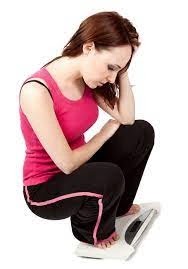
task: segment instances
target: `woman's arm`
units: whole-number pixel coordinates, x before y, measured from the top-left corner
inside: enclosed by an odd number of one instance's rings
[[[133,87],[130,84],[127,71],[119,75],[119,82],[120,80],[119,86],[120,84],[119,94],[118,109],[122,119],[128,120],[133,123],[134,123],[135,119],[135,102],[133,93],[131,88]]]

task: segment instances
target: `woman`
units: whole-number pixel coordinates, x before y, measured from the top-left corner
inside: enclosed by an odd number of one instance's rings
[[[78,240],[101,248],[110,247],[119,237],[115,230],[115,220],[117,216],[139,212],[139,206],[133,203],[142,175],[154,144],[154,130],[151,124],[144,120],[134,120],[134,99],[127,73],[133,54],[140,44],[136,30],[129,20],[121,16],[116,12],[100,12],[89,17],[81,23],[79,28],[64,48],[62,54],[46,64],[24,81],[20,91],[20,113],[21,127],[27,149],[23,169],[23,192],[26,203],[32,212],[42,218],[55,220],[70,217],[73,234]],[[109,120],[97,134],[86,143],[84,134],[96,121],[98,117],[98,105],[116,120]],[[119,88],[119,102],[115,91]]]

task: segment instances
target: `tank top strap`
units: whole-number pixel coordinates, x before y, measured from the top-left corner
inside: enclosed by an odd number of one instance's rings
[[[34,73],[25,80],[22,85],[20,91],[21,93],[21,90],[24,84],[29,83],[30,81],[35,81],[41,84],[46,87],[51,96],[51,97],[56,105],[59,107],[62,100],[62,98],[64,102],[70,104],[79,104],[83,102],[91,95],[91,91],[87,85],[85,85],[85,88],[83,96],[78,100],[73,100],[69,99],[63,95],[63,94],[60,90],[57,83],[56,82],[49,72],[44,68],[46,67],[41,67],[38,71]],[[37,81],[37,78],[40,78],[46,82],[47,88],[41,81]],[[19,100],[20,98],[20,93],[19,95]],[[31,79],[31,78],[35,78],[32,80]]]
[[[48,72],[46,72],[45,68],[42,67],[36,72],[31,75],[32,76],[27,77],[20,87],[19,98],[20,100],[20,95],[22,87],[27,83],[31,82],[32,81],[36,82],[44,86],[48,91],[52,99],[54,100],[54,90],[57,91],[57,86],[53,79],[49,76]],[[45,81],[46,85],[42,82],[36,79],[39,78]],[[32,80],[30,79],[33,78]]]
[[[61,91],[57,83],[52,76],[45,67],[42,67],[39,71],[44,77],[49,84],[49,86],[56,92],[53,94],[57,94],[58,98],[63,99],[64,102],[70,104],[79,104],[83,102],[86,99],[90,92],[89,89],[89,88],[85,83],[85,87],[84,92],[81,98],[77,100],[72,100],[66,97]]]
[[[22,85],[23,86],[26,82],[26,81],[31,79],[32,78],[40,78],[44,80],[50,89],[58,88],[57,87],[57,86],[55,82],[51,77],[52,76],[49,76],[48,72],[46,72],[45,68],[41,68],[36,72],[31,75],[32,76],[27,77],[27,78]]]

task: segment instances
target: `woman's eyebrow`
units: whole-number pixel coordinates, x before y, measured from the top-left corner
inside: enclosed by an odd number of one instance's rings
[[[121,67],[119,65],[115,64],[112,65],[115,67],[117,67],[121,69]]]

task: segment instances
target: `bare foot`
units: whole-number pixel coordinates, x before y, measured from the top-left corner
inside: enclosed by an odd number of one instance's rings
[[[124,216],[134,214],[140,211],[140,206],[137,204],[133,204],[129,210],[125,215],[124,213]]]
[[[110,247],[114,244],[116,243],[116,242],[120,237],[116,232],[113,237],[111,239],[107,240],[108,239],[104,240],[104,242],[99,243],[95,246],[97,247],[105,249],[105,248]],[[133,204],[127,213],[122,216],[134,214],[140,211],[140,206],[137,204]]]
[[[105,242],[98,243],[96,246],[96,247],[106,249],[104,248],[111,247],[111,245],[115,244],[116,242],[120,237],[115,231],[115,233],[114,235],[111,239],[107,240],[108,239],[104,240]]]

